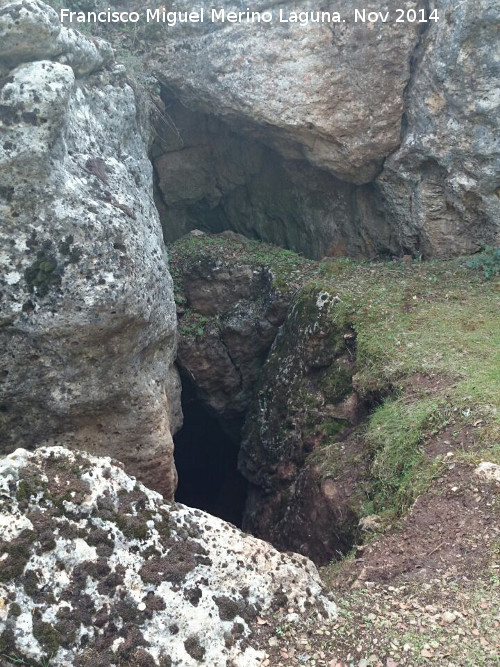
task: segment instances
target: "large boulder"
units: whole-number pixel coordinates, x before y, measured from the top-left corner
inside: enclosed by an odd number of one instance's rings
[[[156,54],[158,75],[176,91],[187,107],[207,111],[260,137],[289,159],[307,159],[311,164],[327,170],[342,179],[356,183],[369,182],[380,170],[384,159],[399,146],[404,92],[410,76],[410,61],[419,37],[419,23],[389,21],[367,24],[354,21],[354,7],[351,0],[339,0],[334,8],[344,22],[336,23],[310,22],[306,25],[280,22],[280,9],[287,18],[294,12],[308,12],[316,15],[319,6],[311,0],[282,2],[258,0],[250,7],[253,12],[273,12],[273,21],[269,23],[210,22],[211,3],[202,2],[197,5],[205,10],[205,23],[180,23],[168,29]],[[366,11],[389,12],[395,18],[395,9],[422,8],[426,3],[406,0],[386,0],[383,4],[372,2],[363,4]],[[225,0],[218,5],[218,12],[241,11],[241,3]],[[188,0],[179,0],[174,8],[178,11],[192,10]]]
[[[324,593],[316,569],[310,561],[295,554],[283,555],[268,545],[203,512],[163,501],[162,497],[128,476],[114,461],[56,447],[42,447],[33,453],[20,449],[0,461],[0,559],[0,652],[30,664],[73,665],[77,667],[180,665],[191,667],[197,665],[254,667],[260,664],[265,656],[254,632],[264,616],[282,607],[295,620],[304,614],[313,619],[335,618],[335,605]]]
[[[172,367],[175,350],[175,310],[158,217],[152,198],[152,170],[146,154],[146,137],[138,123],[138,107],[122,67],[101,69],[110,59],[111,47],[60,28],[55,10],[35,0],[5,3],[0,12],[0,51],[4,76],[0,83],[0,179],[1,299],[0,360],[1,370],[0,453],[22,446],[29,449],[42,444],[59,444],[114,456],[153,487],[172,497],[175,484],[171,432],[180,422],[178,381]]]
[[[403,250],[412,252],[418,249],[427,257],[475,252],[483,244],[500,245],[500,153],[498,139],[500,116],[500,101],[498,91],[500,44],[498,37],[500,21],[497,3],[487,0],[476,0],[457,3],[452,0],[438,0],[434,3],[440,18],[425,34],[408,90],[405,129],[401,146],[386,162],[384,170],[378,181],[391,227],[396,230]]]

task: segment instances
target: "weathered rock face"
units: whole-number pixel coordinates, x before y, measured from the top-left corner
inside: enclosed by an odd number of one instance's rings
[[[179,341],[177,362],[180,368],[193,384],[200,400],[218,419],[226,432],[239,444],[241,427],[249,406],[256,379],[278,330],[285,318],[289,304],[298,285],[306,274],[314,270],[313,263],[280,249],[252,242],[229,233],[217,236],[191,235],[173,245],[171,264],[176,286],[176,297],[179,303]]]
[[[100,69],[111,60],[110,47],[60,27],[55,11],[35,0],[4,4],[0,12],[0,55],[5,76],[0,83],[0,121],[2,137],[0,148],[1,276],[1,453],[7,452],[21,445],[29,449],[42,444],[60,444],[118,457],[141,478],[170,497],[175,486],[171,433],[180,421],[178,380],[172,366],[175,349],[175,311],[157,214],[153,203],[151,170],[138,121],[134,93],[126,82],[123,68]]]
[[[244,667],[262,664],[263,652],[253,636],[258,617],[275,606],[288,608],[293,613],[335,617],[335,604],[324,594],[314,565],[302,556],[281,554],[259,539],[247,536],[222,521],[197,510],[165,502],[162,497],[131,478],[109,458],[99,458],[57,447],[43,447],[32,453],[20,449],[0,461],[0,559],[0,651],[39,664],[50,658],[50,664],[96,667],[112,664],[153,666],[206,664],[221,667],[231,664]]]
[[[186,106],[208,111],[264,139],[288,159],[304,159],[342,179],[356,183],[369,182],[379,171],[385,157],[399,146],[404,90],[409,78],[411,57],[418,40],[418,23],[360,25],[354,22],[354,8],[351,0],[341,0],[334,6],[346,23],[305,25],[279,22],[280,8],[287,17],[292,11],[316,12],[319,6],[311,0],[299,3],[258,0],[251,7],[252,11],[273,11],[274,21],[268,24],[224,23],[182,24],[168,28],[168,38],[162,42],[162,56],[157,65],[161,77],[179,93]],[[395,12],[396,8],[423,7],[425,3],[390,0],[382,4],[370,2],[363,6],[368,10]],[[241,11],[240,4],[227,0],[219,4],[220,9]],[[190,10],[191,6],[187,0],[179,0],[175,10]],[[199,4],[209,16],[211,4],[203,2]]]
[[[153,163],[157,177],[156,199],[167,243],[174,241],[192,229],[215,233],[230,230],[293,250],[315,258],[331,255],[374,256],[391,251],[397,254],[398,248],[381,212],[373,204],[373,185],[358,186],[340,181],[326,171],[313,167],[306,161],[286,160],[276,151],[259,141],[234,131],[215,117],[188,109],[163,90],[163,112],[157,116]]]
[[[185,23],[168,29],[168,39],[157,25],[154,29],[151,63],[168,92],[165,135],[170,135],[156,159],[167,239],[176,237],[195,227],[214,232],[230,229],[316,257],[345,254],[352,256],[397,255],[447,256],[476,251],[483,244],[500,244],[500,163],[497,138],[498,130],[498,13],[492,0],[467,0],[458,6],[453,1],[364,3],[367,11],[390,12],[389,23],[365,24],[352,20],[356,3],[346,0],[335,6],[347,23],[327,25],[279,24],[279,11],[318,10],[314,2],[262,2],[254,3],[252,11],[273,11],[273,24]],[[397,22],[395,9],[424,8],[437,11],[438,20],[425,23]],[[172,92],[182,101],[180,113],[171,103]],[[228,0],[220,8],[241,10]],[[179,173],[184,184],[189,173],[190,187],[179,187]],[[187,9],[188,3],[183,0],[175,9]]]
[[[438,0],[434,3],[441,19],[431,26],[425,35],[408,91],[405,130],[401,148],[386,161],[383,173],[377,181],[383,194],[390,225],[399,231],[402,247],[409,249],[420,248],[425,256],[443,256],[477,251],[481,243],[500,244],[500,154],[497,138],[499,130],[498,63],[500,56],[498,33],[500,22],[497,3],[487,0],[457,3],[449,0]]]
[[[239,470],[250,483],[243,515],[244,528],[284,550],[297,551],[323,564],[349,549],[355,537],[368,473],[365,446],[354,427],[364,418],[366,401],[358,397],[352,382],[356,367],[356,338],[340,299],[329,288],[316,285],[321,269],[318,264],[273,247],[224,234],[213,236],[196,233],[173,244],[171,263],[179,306],[179,364],[199,400],[231,437],[239,456]],[[198,482],[202,475],[182,464],[181,468]],[[201,440],[200,450],[203,454],[207,439],[202,428],[196,437]],[[214,442],[211,456],[215,461],[222,443]],[[219,500],[227,499],[230,489],[221,488]],[[213,507],[201,499],[201,508]],[[208,475],[209,463],[203,466]]]
[[[297,550],[321,563],[327,562],[350,547],[356,532],[363,491],[363,478],[367,472],[367,462],[362,441],[354,434],[349,438],[350,430],[364,417],[364,407],[353,386],[353,376],[356,368],[355,337],[339,298],[330,290],[311,284],[299,292],[277,337],[261,373],[252,408],[248,413],[239,458],[239,469],[251,483],[243,527],[270,541],[279,548]]]
[[[304,454],[301,464],[295,459],[292,463],[283,462],[278,475],[272,467],[264,470],[262,477],[267,476],[272,488],[249,484],[243,520],[244,529],[248,530],[282,550],[294,550],[310,558],[318,565],[325,565],[334,560],[340,560],[360,539],[359,522],[369,486],[369,455],[363,440],[355,434],[335,440],[328,432],[329,420],[327,415],[320,418],[315,450]],[[244,469],[247,452],[252,449],[252,444],[246,440],[245,451],[241,457]]]

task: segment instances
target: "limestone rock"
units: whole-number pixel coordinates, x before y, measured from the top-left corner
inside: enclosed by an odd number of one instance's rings
[[[404,92],[410,73],[410,61],[418,39],[419,23],[379,23],[370,25],[355,23],[353,2],[341,0],[334,6],[346,23],[317,24],[280,23],[280,10],[287,16],[293,11],[317,12],[319,6],[311,0],[283,2],[258,0],[251,7],[252,11],[272,11],[274,22],[255,24],[205,21],[197,24],[177,24],[158,36],[159,45],[152,55],[153,64],[162,80],[178,93],[186,107],[209,112],[265,141],[288,159],[304,159],[344,180],[366,184],[380,171],[384,159],[399,146]],[[386,0],[383,4],[371,2],[362,5],[369,11],[389,11],[395,17],[395,9],[422,8],[426,3],[406,0]],[[225,0],[218,5],[218,9],[242,11],[241,3]],[[192,10],[192,5],[186,0],[180,0],[174,5],[177,11]],[[211,3],[202,2],[198,4],[210,15]]]
[[[49,57],[57,54],[58,50],[57,41],[61,31],[61,25],[55,10],[38,0],[15,0],[11,2],[3,2],[0,11],[0,58],[12,60],[16,65],[20,62]]]
[[[328,287],[317,287],[318,264],[265,244],[231,238],[226,234],[212,235],[187,236],[173,244],[171,263],[179,306],[179,365],[191,390],[239,448],[239,470],[250,483],[243,519],[244,528],[284,550],[297,551],[322,564],[348,550],[358,530],[359,512],[368,473],[365,446],[355,433],[346,437],[364,415],[364,406],[353,387],[352,377],[356,366],[356,338],[338,296]],[[317,280],[304,286],[308,278]]]
[[[363,485],[368,473],[365,445],[352,429],[364,415],[363,403],[354,390],[352,379],[356,366],[356,347],[355,336],[339,297],[330,288],[310,283],[297,294],[290,307],[287,317],[276,338],[261,372],[244,428],[238,465],[243,475],[251,482],[243,527],[280,548],[296,550],[323,564],[349,549],[356,534],[363,493]]]
[[[83,76],[113,61],[113,52],[110,44],[99,38],[89,40],[77,31],[61,26],[57,12],[40,0],[15,0],[7,3],[0,10],[0,60],[5,60],[12,66],[25,61],[57,58],[59,62],[70,65],[77,76]]]
[[[152,174],[141,129],[138,125],[136,101],[120,67],[93,72],[81,80],[76,77],[102,66],[106,58],[98,57],[96,44],[79,35],[58,30],[54,11],[38,1],[5,3],[0,11],[1,47],[9,74],[0,82],[0,236],[1,250],[0,411],[1,454],[22,446],[29,449],[42,444],[58,444],[111,455],[121,460],[141,478],[170,497],[175,487],[171,432],[180,422],[179,389],[173,365],[176,323],[172,291],[157,213],[152,198]]]
[[[19,449],[0,461],[0,559],[0,644],[2,651],[29,662],[41,662],[50,657],[51,665],[90,667],[110,665],[181,665],[190,667],[201,663],[221,667],[231,664],[248,667],[260,665],[264,654],[252,635],[258,618],[272,608],[284,606],[291,612],[335,618],[336,606],[323,592],[315,566],[302,556],[280,554],[270,546],[201,511],[170,503],[129,476],[109,458],[99,458],[58,447],[42,447],[32,453]]]
[[[477,467],[474,472],[478,476],[484,480],[490,482],[500,482],[500,465],[489,462],[481,462]]]
[[[497,3],[488,0],[466,1],[458,4],[452,0],[438,0],[433,3],[440,17],[426,32],[417,58],[408,92],[405,130],[401,147],[386,161],[383,173],[378,180],[384,199],[389,225],[396,230],[403,250],[412,251],[419,248],[425,256],[446,256],[477,251],[481,244],[500,245],[500,154],[497,138],[499,130],[500,104],[498,93],[498,61],[500,57],[498,34],[500,23]]]
[[[186,237],[173,244],[171,264],[179,303],[179,339],[177,363],[184,374],[193,384],[200,400],[219,420],[224,429],[238,443],[241,426],[249,405],[255,382],[280,325],[284,322],[289,303],[304,275],[313,268],[313,263],[274,247],[221,234],[217,236]]]

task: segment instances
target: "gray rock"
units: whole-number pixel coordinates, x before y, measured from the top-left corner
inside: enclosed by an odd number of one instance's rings
[[[405,130],[401,147],[386,161],[383,173],[378,180],[384,198],[389,224],[396,232],[403,249],[409,251],[419,249],[426,256],[445,256],[476,251],[481,243],[500,244],[500,152],[497,138],[500,128],[500,101],[498,93],[498,64],[500,56],[498,3],[491,0],[471,0],[457,4],[451,0],[438,0],[432,4],[438,9],[439,21],[432,24],[425,35],[414,69],[408,93]]]
[[[49,6],[38,0],[16,0],[6,3],[0,10],[0,57],[12,65],[32,60],[57,57],[60,63],[70,64],[76,76],[83,76],[113,61],[113,52],[110,44],[99,38],[88,39],[75,30],[61,26],[57,13]]]
[[[39,0],[18,0],[10,2],[3,2],[0,11],[0,59],[8,59],[15,63],[54,56],[59,52],[57,41],[61,31],[61,26],[56,11]]]
[[[336,606],[325,593],[313,563],[296,554],[281,554],[267,544],[206,513],[170,503],[129,476],[110,458],[98,458],[58,447],[40,448],[33,453],[20,449],[0,461],[0,633],[2,651],[30,663],[47,661],[56,666],[94,667],[98,665],[180,665],[191,667],[202,663],[215,667],[257,667],[266,656],[256,634],[257,617],[283,606],[291,612],[321,620],[336,617]]]
[[[210,112],[264,140],[288,159],[304,159],[344,180],[365,184],[379,172],[384,159],[399,146],[404,91],[409,79],[411,57],[418,40],[418,23],[393,23],[363,25],[354,22],[354,8],[351,0],[339,0],[334,7],[347,22],[335,24],[311,24],[279,23],[280,8],[286,15],[293,11],[318,11],[317,3],[311,0],[282,2],[258,0],[251,7],[252,11],[273,11],[274,21],[268,24],[224,23],[182,24],[166,29],[157,52],[155,65],[161,78],[177,91],[187,107]],[[423,7],[425,3],[396,0],[386,0],[383,4],[371,2],[363,4],[367,10],[390,11],[395,16],[395,8]],[[218,4],[219,9],[242,11],[241,3],[226,0]],[[174,9],[183,11],[192,7],[188,0],[180,0]],[[209,14],[211,3],[201,2],[199,6]]]
[[[175,486],[171,433],[180,423],[179,388],[173,365],[176,323],[172,292],[157,213],[152,198],[152,170],[146,154],[146,140],[138,126],[136,100],[120,69],[96,72],[79,81],[76,76],[102,66],[104,58],[94,57],[96,45],[80,35],[64,33],[65,49],[54,48],[59,34],[52,9],[32,0],[4,5],[0,14],[1,46],[8,45],[7,69],[17,60],[24,61],[10,69],[0,88],[0,240],[1,248],[0,411],[1,454],[20,446],[30,449],[43,444],[58,444],[112,455],[125,463],[127,468],[170,497]],[[67,64],[52,60],[58,53]],[[34,38],[38,25],[39,39]]]
[[[202,111],[217,118],[240,134],[240,147],[212,124],[204,134],[202,122],[168,139],[162,150],[170,155],[161,159],[159,171],[166,207],[161,210],[167,238],[175,238],[196,226],[208,231],[233,230],[316,257],[346,254],[352,256],[397,255],[448,256],[476,251],[482,244],[500,244],[500,164],[498,146],[498,10],[493,0],[455,2],[444,0],[416,4],[437,11],[440,20],[427,23],[356,24],[352,21],[353,3],[346,0],[335,7],[348,21],[339,25],[281,25],[276,21],[280,8],[286,13],[298,8],[294,2],[278,3],[260,1],[251,10],[271,9],[275,16],[274,24],[203,24],[179,25],[155,36],[159,45],[153,48],[152,63],[159,76],[182,101],[187,114]],[[187,145],[186,158],[197,154],[200,173],[196,201],[180,202],[174,173]],[[413,8],[413,2],[364,3],[367,10],[381,11]],[[311,1],[300,6],[302,10],[317,10]],[[221,7],[240,10],[228,0]],[[180,1],[177,8],[184,9],[188,2]],[[222,164],[228,165],[226,180]]]
[[[500,483],[500,465],[489,462],[481,462],[474,471],[475,474],[483,480],[487,482],[496,482]]]

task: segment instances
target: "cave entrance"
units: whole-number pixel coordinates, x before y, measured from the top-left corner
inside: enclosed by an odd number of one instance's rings
[[[174,454],[178,477],[178,486],[175,496],[175,500],[191,507],[195,507],[241,527],[243,514],[247,493],[247,482],[237,469],[238,444],[226,434],[217,420],[206,408],[198,398],[193,384],[184,376],[182,380],[182,406],[184,417],[184,425],[174,437]]]

